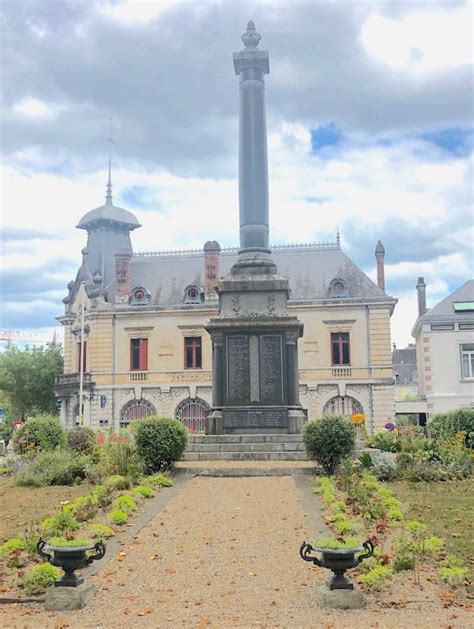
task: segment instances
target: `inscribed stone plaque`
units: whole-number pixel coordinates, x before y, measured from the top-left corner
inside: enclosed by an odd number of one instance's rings
[[[243,335],[227,336],[227,381],[228,400],[236,402],[246,402],[250,401],[250,369],[249,346],[249,340],[248,336]]]
[[[249,409],[224,409],[223,414],[224,424],[224,428],[239,429],[251,428],[252,429],[266,429],[271,428],[286,429],[288,424],[288,414],[287,410],[282,408],[266,409],[251,408]]]
[[[283,395],[282,376],[282,340],[281,335],[265,335],[260,336],[260,401],[273,404],[282,402]]]

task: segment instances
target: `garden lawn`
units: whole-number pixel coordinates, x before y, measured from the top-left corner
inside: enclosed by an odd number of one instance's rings
[[[407,508],[407,518],[419,520],[425,523],[433,535],[445,538],[448,552],[467,561],[472,572],[474,565],[474,479],[466,479],[460,481],[438,482],[399,482],[387,483]]]
[[[16,486],[14,480],[10,477],[0,477],[0,509],[1,513],[0,522],[0,544],[7,539],[18,535],[31,523],[39,523],[46,517],[52,514],[60,505],[61,501],[72,500],[80,495],[88,495],[93,487],[86,483],[73,486],[50,486],[37,488],[23,487]]]

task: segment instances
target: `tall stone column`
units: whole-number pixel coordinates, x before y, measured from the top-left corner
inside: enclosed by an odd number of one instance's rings
[[[206,420],[207,434],[296,433],[301,431],[305,415],[299,403],[298,387],[297,342],[303,331],[303,324],[288,312],[289,283],[287,278],[278,273],[269,248],[269,218],[267,147],[265,112],[264,75],[269,73],[269,53],[257,49],[261,36],[256,32],[254,23],[250,21],[242,38],[244,49],[233,56],[235,73],[239,76],[240,110],[239,163],[240,247],[238,258],[231,270],[218,284],[219,312],[206,326],[214,342],[213,361],[213,407]]]
[[[274,267],[269,257],[269,221],[267,148],[264,75],[269,73],[269,52],[256,49],[262,36],[256,32],[254,21],[249,21],[246,32],[241,36],[245,48],[233,55],[235,72],[240,78],[239,137],[239,203],[240,225],[240,255],[236,266],[263,266]]]

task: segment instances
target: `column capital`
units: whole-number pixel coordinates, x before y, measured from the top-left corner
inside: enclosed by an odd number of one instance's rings
[[[245,47],[242,51],[233,54],[235,72],[238,76],[243,70],[254,69],[259,70],[264,74],[269,74],[269,55],[267,51],[258,50],[257,48],[261,39],[261,35],[256,30],[254,22],[250,20],[247,25],[247,30],[241,37],[243,43]],[[256,77],[247,77],[250,78],[258,78]]]

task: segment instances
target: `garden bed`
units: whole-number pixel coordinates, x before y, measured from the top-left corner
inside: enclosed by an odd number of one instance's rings
[[[50,514],[64,501],[71,501],[80,495],[88,493],[92,490],[92,485],[85,483],[78,485],[68,486],[24,487],[18,487],[13,477],[0,477],[0,498],[2,515],[0,519],[0,544],[19,533],[33,523],[38,523]]]
[[[472,577],[474,568],[474,480],[470,478],[458,481],[452,481],[444,483],[427,483],[395,482],[387,484],[405,505],[408,519],[423,520],[434,534],[445,539],[448,552],[465,559],[469,563]]]

